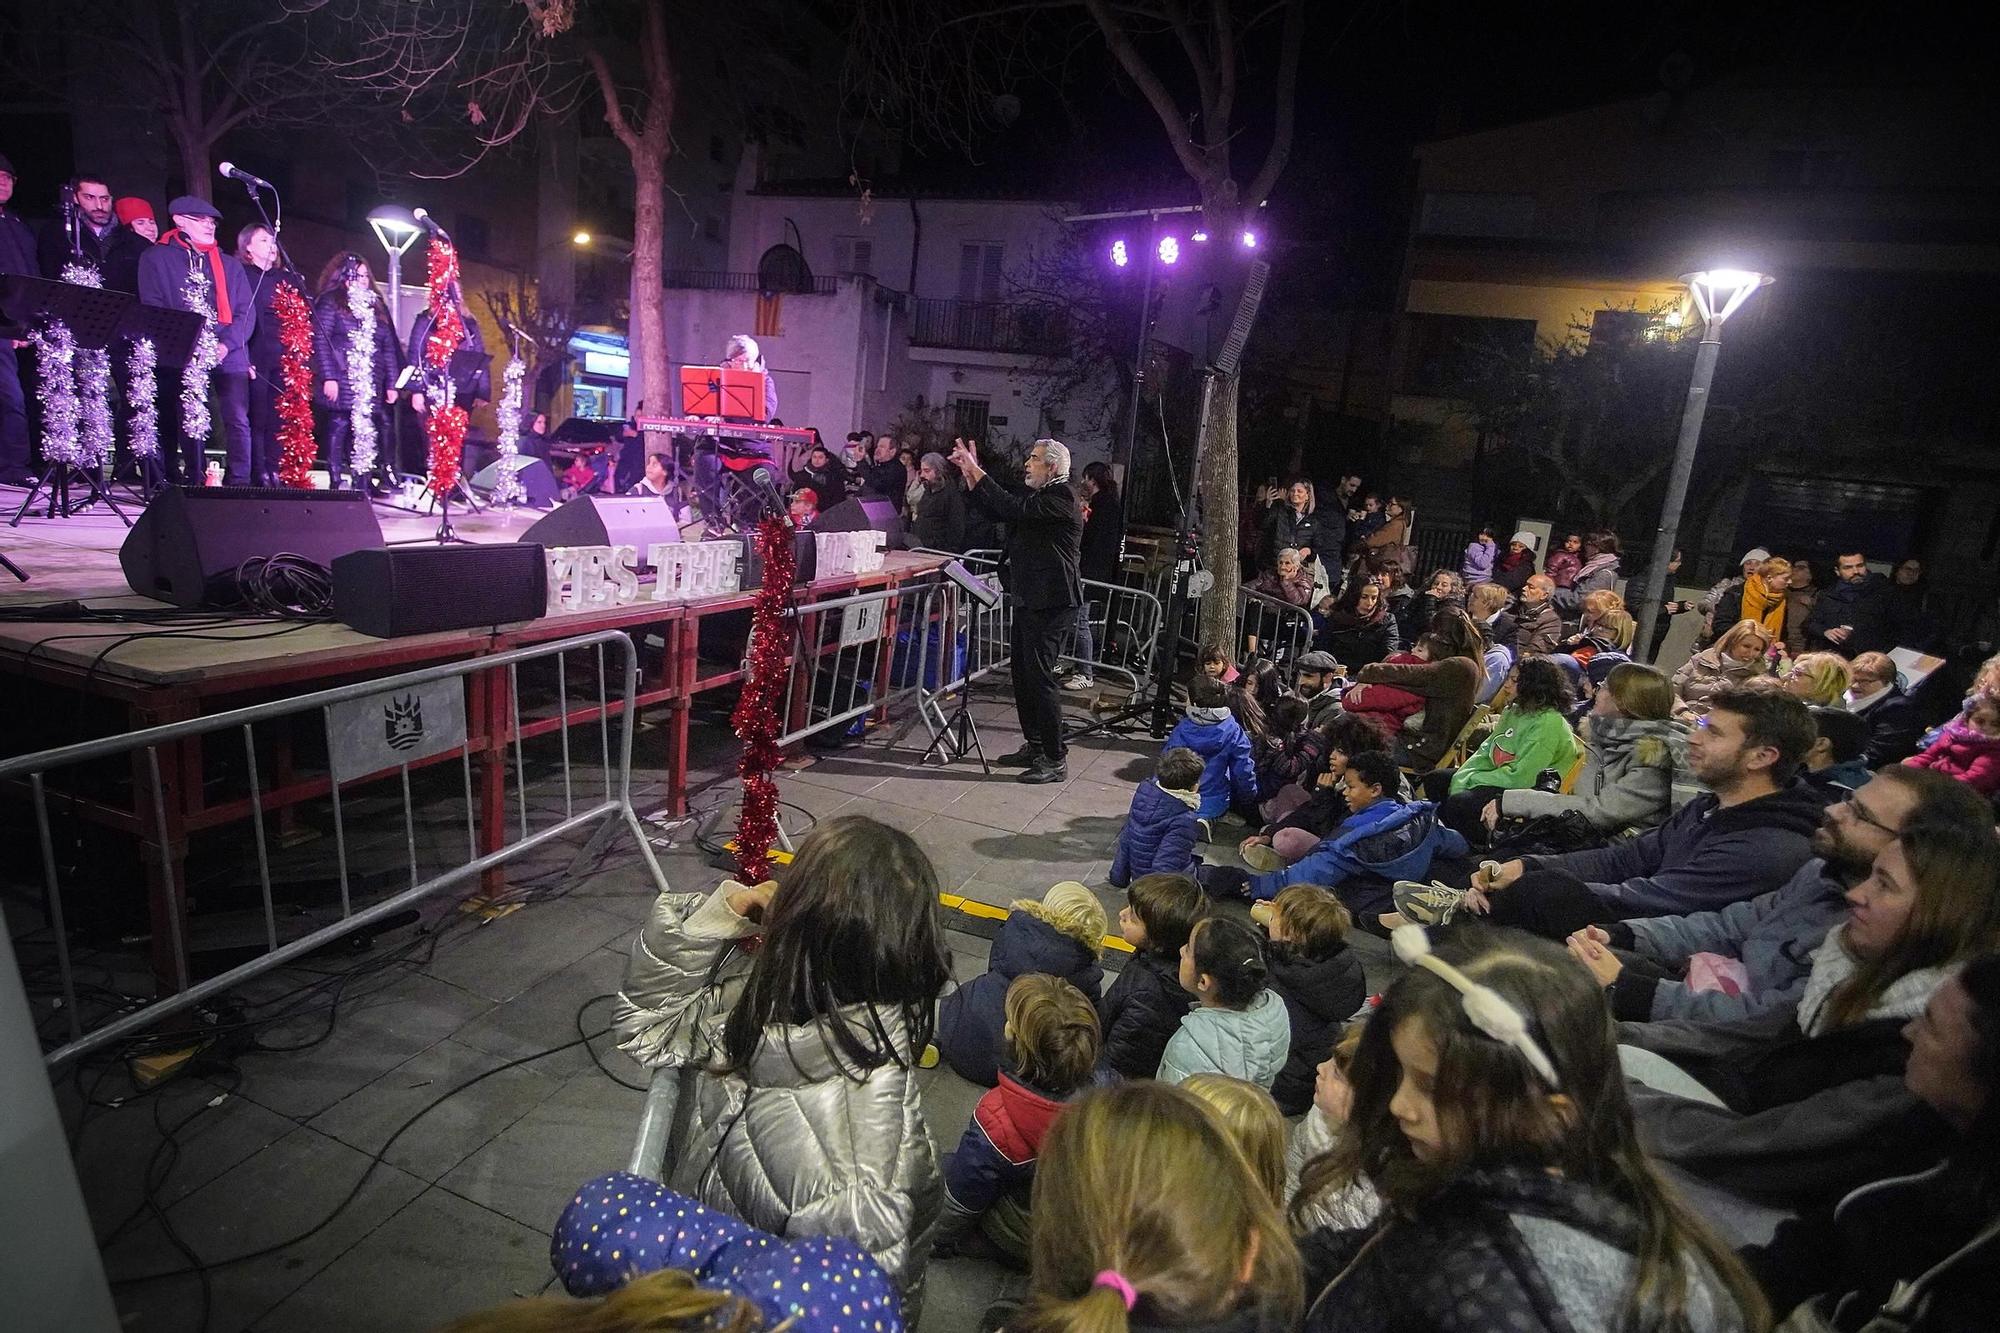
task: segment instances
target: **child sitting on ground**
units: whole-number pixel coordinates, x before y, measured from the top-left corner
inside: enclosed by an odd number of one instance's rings
[[[1133,795],[1126,825],[1121,829],[1108,881],[1116,888],[1127,888],[1136,878],[1153,874],[1189,875],[1200,860],[1194,849],[1202,834],[1197,813],[1200,804],[1199,785],[1204,769],[1203,758],[1187,747],[1171,747],[1162,754],[1154,777],[1140,784]]]
[[[1151,1078],[1157,1071],[1163,1053],[1192,1002],[1179,983],[1179,955],[1194,926],[1208,909],[1207,900],[1193,878],[1183,875],[1151,874],[1136,879],[1127,891],[1128,902],[1118,915],[1119,932],[1135,950],[1097,1005],[1103,1034],[1099,1067],[1127,1078]]]
[[[761,1230],[787,1236],[836,1233],[859,1241],[901,1286],[914,1320],[942,1191],[917,1079],[918,1056],[931,1037],[937,1000],[950,976],[936,869],[909,835],[862,816],[835,816],[816,825],[775,883],[746,886],[728,880],[708,894],[662,893],[633,949],[614,1015],[620,1048],[650,1069],[682,1066],[698,1072],[682,1103],[690,1117],[668,1184]],[[782,1192],[771,1188],[775,1172],[788,1183]]]
[[[1920,753],[1904,761],[1908,766],[1931,769],[1967,783],[1982,795],[1991,796],[2000,790],[2000,695],[1980,694],[1969,701],[1962,718],[1947,723],[1933,742]]]
[[[1362,961],[1346,942],[1352,922],[1347,910],[1330,890],[1313,884],[1294,884],[1281,891],[1271,902],[1253,905],[1252,914],[1268,931],[1266,954],[1270,987],[1287,1007],[1290,1024],[1290,1047],[1285,1066],[1272,1085],[1272,1094],[1285,1116],[1301,1114],[1312,1104],[1317,1067],[1328,1058],[1345,1025],[1362,1007],[1367,993]]]
[[[1296,784],[1318,769],[1323,762],[1325,747],[1319,730],[1308,725],[1310,707],[1306,699],[1288,694],[1279,698],[1266,714],[1267,745],[1265,754],[1258,764],[1258,779],[1260,810],[1288,785]]]
[[[1238,1148],[1274,1203],[1282,1208],[1284,1201],[1287,1138],[1285,1121],[1272,1095],[1263,1088],[1242,1079],[1211,1073],[1200,1073],[1189,1076],[1180,1086],[1204,1102]]]
[[[1816,738],[1805,759],[1801,776],[1810,785],[1826,793],[1834,800],[1843,800],[1873,776],[1864,759],[1871,730],[1865,718],[1838,706],[1815,706],[1810,709],[1815,726]]]
[[[1284,1065],[1289,1050],[1290,1026],[1283,1001],[1266,986],[1268,974],[1261,935],[1251,926],[1234,918],[1206,917],[1196,924],[1180,954],[1179,983],[1196,1001],[1196,1008],[1185,1016],[1164,1051],[1156,1077],[1175,1084],[1195,1073],[1210,1072],[1241,1078],[1268,1089]]]
[[[1256,776],[1250,739],[1229,709],[1225,685],[1204,675],[1190,683],[1188,713],[1168,737],[1165,748],[1187,747],[1204,759],[1204,769],[1199,785],[1200,800],[1196,812],[1199,819],[1211,821],[1226,813],[1233,803],[1254,807],[1256,796]]]
[[[1025,1264],[1028,1252],[1030,1192],[1041,1142],[1069,1098],[1088,1085],[1100,1051],[1100,1023],[1090,1000],[1070,982],[1033,972],[1015,979],[1004,994],[1005,1032],[1010,1069],[999,1076],[998,1086],[981,1097],[956,1150],[946,1155],[941,1165],[947,1192],[936,1252],[949,1255],[963,1235],[976,1225],[984,1238],[1016,1264]]]
[[[1080,883],[1067,880],[1052,887],[1041,900],[1016,899],[992,941],[987,971],[948,994],[939,1006],[937,1047],[953,1070],[968,1081],[991,1087],[999,1080],[1004,1051],[1005,998],[1016,978],[1040,972],[1068,981],[1087,996],[1098,996],[1104,976],[1099,964],[1108,918],[1095,893]]]

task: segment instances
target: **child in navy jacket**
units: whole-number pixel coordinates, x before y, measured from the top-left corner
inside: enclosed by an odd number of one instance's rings
[[[986,972],[947,995],[940,1003],[935,1042],[952,1069],[968,1081],[991,1087],[999,1080],[1006,1044],[1003,1034],[1005,997],[1016,978],[1037,972],[1063,978],[1094,999],[1102,987],[1103,974],[1099,961],[1109,924],[1104,908],[1090,888],[1072,880],[1054,885],[1041,900],[1015,900],[994,939]]]
[[[1188,713],[1168,737],[1165,748],[1186,747],[1202,757],[1205,765],[1199,784],[1200,802],[1196,812],[1203,821],[1218,818],[1234,805],[1253,810],[1257,799],[1257,778],[1251,741],[1228,707],[1226,688],[1219,682],[1203,676],[1190,682]]]
[[[946,1155],[941,1166],[947,1194],[935,1254],[947,1256],[974,1225],[1001,1252],[1017,1262],[1026,1262],[1030,1192],[1041,1141],[1069,1098],[1090,1082],[1100,1049],[1100,1022],[1091,1001],[1066,981],[1039,973],[1019,977],[1008,987],[1004,1000],[1005,1028],[1011,1071],[1000,1075],[998,1086],[981,1098],[956,1150]]]
[[[1195,880],[1187,876],[1156,874],[1134,880],[1118,919],[1120,933],[1135,950],[1097,1005],[1104,1039],[1099,1061],[1103,1071],[1129,1078],[1151,1078],[1157,1072],[1163,1053],[1194,1000],[1179,984],[1180,951],[1189,939],[1194,924],[1208,912],[1208,901]]]
[[[1194,849],[1202,834],[1196,811],[1200,804],[1199,784],[1205,768],[1203,758],[1186,747],[1171,747],[1162,754],[1155,775],[1136,788],[1126,823],[1120,834],[1108,881],[1117,888],[1127,888],[1134,879],[1153,873],[1189,875],[1200,860]]]

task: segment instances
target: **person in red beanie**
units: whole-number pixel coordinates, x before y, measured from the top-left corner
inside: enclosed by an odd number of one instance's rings
[[[151,204],[144,199],[129,197],[116,200],[112,209],[118,225],[107,240],[103,269],[106,288],[137,294],[137,274],[140,257],[158,241],[159,232]]]

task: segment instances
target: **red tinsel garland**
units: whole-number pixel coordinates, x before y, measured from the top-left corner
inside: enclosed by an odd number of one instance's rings
[[[280,281],[271,306],[277,317],[281,353],[276,405],[280,482],[287,487],[305,489],[312,487],[310,472],[317,453],[311,398],[311,360],[313,344],[310,310],[300,290],[289,281]]]
[[[459,262],[452,244],[434,235],[428,249],[429,308],[434,322],[423,347],[424,363],[433,370],[432,380],[448,379],[450,359],[464,336],[464,324],[458,309]],[[457,482],[468,417],[464,408],[433,403],[426,422],[429,448],[430,489],[435,496],[447,497]]]
[[[753,538],[763,562],[763,582],[755,597],[747,658],[748,675],[731,722],[745,747],[737,770],[743,783],[741,815],[736,834],[736,855],[742,882],[756,884],[769,877],[769,851],[777,836],[777,788],[772,774],[783,758],[777,740],[783,725],[778,713],[784,702],[786,677],[791,662],[791,644],[785,614],[795,566],[795,550],[789,521],[769,516],[759,522]]]

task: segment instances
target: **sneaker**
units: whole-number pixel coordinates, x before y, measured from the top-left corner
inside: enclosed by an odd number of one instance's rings
[[[1212,842],[1212,820],[1198,817],[1197,822],[1199,829],[1199,841],[1206,843]]]
[[[1284,868],[1287,863],[1271,847],[1263,845],[1254,845],[1238,850],[1244,862],[1251,870],[1260,874],[1267,874]]]
[[[1396,909],[1407,921],[1422,925],[1442,925],[1448,923],[1464,900],[1467,891],[1452,888],[1440,882],[1397,881],[1393,888],[1392,899]]]
[[[1025,784],[1038,785],[1067,782],[1068,778],[1066,763],[1060,760],[1050,761],[1038,758],[1033,765],[1017,776],[1017,782]]]
[[[1061,682],[1061,688],[1067,691],[1078,692],[1089,690],[1095,688],[1095,682],[1091,676],[1079,672],[1072,674]]]
[[[1017,750],[995,758],[992,762],[998,766],[1030,768],[1042,760],[1040,749],[1033,745],[1024,745]]]

